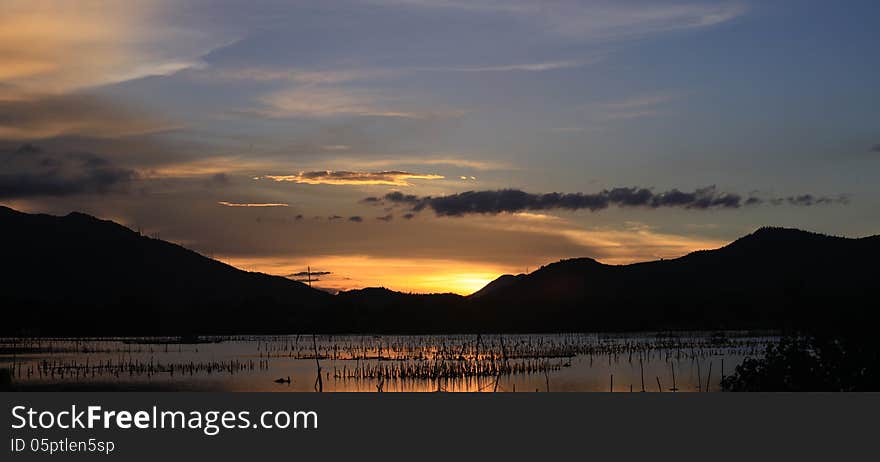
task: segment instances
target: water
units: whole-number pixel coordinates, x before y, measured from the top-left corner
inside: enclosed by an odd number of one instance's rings
[[[616,391],[659,391],[719,391],[722,374],[729,374],[747,357],[761,357],[767,344],[778,338],[770,334],[743,332],[689,332],[685,333],[498,335],[390,336],[264,336],[202,337],[203,343],[176,343],[177,339],[161,338],[66,339],[22,339],[0,338],[0,367],[10,372],[15,389],[54,390],[134,390],[314,392],[318,389],[316,355],[321,368],[321,387],[324,392],[465,391]]]

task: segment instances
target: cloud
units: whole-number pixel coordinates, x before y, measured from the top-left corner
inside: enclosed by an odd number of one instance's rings
[[[335,162],[341,165],[348,165],[350,169],[353,166],[366,169],[373,168],[384,168],[403,165],[408,166],[435,166],[440,165],[471,169],[480,171],[501,170],[514,170],[515,168],[509,164],[501,162],[468,159],[451,155],[441,155],[437,157],[432,157],[430,155],[422,157],[399,157],[371,159],[367,160],[360,158],[338,158]]]
[[[323,276],[333,274],[329,271],[302,271],[300,272],[294,273],[286,275],[285,277],[292,278],[304,277],[315,276]]]
[[[2,87],[0,87],[0,138],[22,140],[55,137],[65,135],[75,135],[102,138],[114,138],[168,131],[179,127],[167,121],[140,112],[125,108],[107,99],[85,94],[52,95],[46,94],[27,94],[6,98],[2,97]]]
[[[223,201],[219,201],[218,204],[223,206],[232,207],[288,207],[290,204],[282,203],[235,203]]]
[[[0,162],[3,166],[3,171],[0,175],[0,198],[24,198],[44,196],[56,197],[83,194],[105,194],[112,191],[123,190],[138,176],[134,171],[116,166],[106,158],[91,153],[83,152],[58,153],[46,152],[35,146],[28,144],[14,150],[0,151]]]
[[[880,152],[880,144],[875,144],[875,145],[871,147],[870,151],[875,152]]]
[[[259,81],[265,82],[274,81],[288,81],[306,85],[331,84],[337,84],[355,81],[372,79],[392,75],[395,71],[383,69],[331,69],[319,70],[285,69],[257,67],[229,69],[210,69],[202,72],[200,76],[219,79]]]
[[[363,222],[363,218],[360,216],[350,216],[348,220],[352,222],[360,223]]]
[[[389,222],[393,220],[393,214],[388,214],[388,215],[376,217],[376,219],[382,221]]]
[[[407,213],[403,215],[403,218],[409,220],[415,217],[415,214],[411,213]]]
[[[661,232],[643,224],[628,222],[621,228],[595,227],[586,229],[561,223],[539,223],[527,223],[522,229],[530,229],[536,232],[559,236],[585,248],[591,249],[591,256],[606,264],[628,264],[636,262],[678,257],[694,251],[719,248],[728,242],[722,240],[705,237],[669,234]],[[517,226],[504,223],[503,226],[517,228]]]
[[[220,172],[211,176],[209,180],[210,184],[215,185],[225,185],[229,184],[230,180],[228,175],[224,172]]]
[[[321,150],[328,151],[347,151],[351,149],[351,146],[347,145],[324,145],[320,146]]]
[[[246,68],[217,69],[205,68],[195,75],[201,78],[225,80],[240,80],[260,82],[289,81],[313,88],[318,85],[326,86],[412,74],[419,72],[459,72],[463,73],[500,72],[540,72],[579,67],[596,61],[597,59],[565,60],[525,63],[503,64],[487,66],[457,66],[368,68],[332,69],[315,69],[244,67]]]
[[[551,61],[545,62],[515,64],[488,66],[460,67],[425,67],[415,69],[421,71],[452,72],[509,72],[513,71],[532,72],[541,72],[569,68],[580,67],[586,63],[582,61]]]
[[[116,1],[79,3],[69,2],[37,2],[26,0],[8,0],[0,3],[0,80],[30,90],[57,93],[108,84],[153,75],[167,75],[188,67],[201,65],[198,57],[220,44],[221,40],[208,31],[202,30],[197,34],[188,27],[173,25],[174,12],[168,10],[175,5],[164,2],[138,2]]]
[[[284,277],[294,280],[294,281],[308,283],[320,282],[322,276],[328,276],[334,274],[329,271],[300,271],[294,273],[285,275]]]
[[[659,114],[657,107],[674,99],[676,96],[668,93],[657,93],[637,96],[616,101],[601,103],[598,105],[603,111],[601,118],[608,121],[621,120],[626,120],[647,117],[653,117]]]
[[[773,205],[781,205],[785,204],[797,206],[811,206],[818,205],[841,204],[845,204],[849,203],[849,196],[844,194],[835,196],[815,196],[811,194],[804,194],[802,195],[765,199],[757,199],[756,204],[767,201]]]
[[[625,39],[678,30],[706,28],[732,20],[744,14],[748,10],[742,3],[734,1],[706,3],[695,2],[685,3],[653,2],[588,1],[566,0],[551,2],[536,2],[528,0],[371,0],[379,4],[417,7],[459,9],[478,14],[489,14],[511,16],[531,24],[543,33],[579,40],[602,40]]]
[[[279,182],[293,182],[302,184],[355,185],[372,185],[409,186],[413,185],[407,180],[435,180],[445,178],[440,175],[415,173],[399,171],[365,172],[337,171],[314,171],[310,172],[300,172],[295,175],[267,175],[263,178]]]
[[[322,87],[307,85],[265,95],[258,100],[264,107],[249,113],[275,118],[299,117],[308,118],[324,118],[340,116],[363,116],[405,118],[423,118],[428,115],[408,111],[404,111],[390,108],[384,99],[365,91]]]
[[[273,166],[272,162],[252,159],[244,156],[211,156],[192,160],[172,158],[165,164],[140,169],[139,173],[146,178],[178,178],[215,177],[220,174],[228,176],[230,172],[237,172],[241,173],[265,170]]]
[[[611,109],[619,110],[624,109],[633,109],[654,106],[667,102],[673,99],[673,95],[662,93],[658,94],[644,95],[625,99],[618,101],[602,103],[602,106]]]
[[[718,191],[714,185],[687,192],[674,189],[659,193],[643,187],[621,187],[603,190],[595,194],[575,193],[558,193],[534,194],[515,189],[472,191],[436,197],[405,194],[398,191],[389,193],[382,197],[385,201],[408,205],[414,213],[429,208],[439,216],[461,216],[469,214],[495,214],[558,209],[599,211],[611,207],[679,208],[700,210],[738,208],[744,205],[758,205],[765,200],[760,198],[744,198],[738,194]],[[782,199],[793,205],[811,206],[820,204],[843,203],[846,199],[839,197],[816,197],[809,194]]]

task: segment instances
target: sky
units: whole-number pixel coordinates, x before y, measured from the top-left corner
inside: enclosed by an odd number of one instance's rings
[[[409,292],[473,292],[501,274],[526,272],[563,258],[590,257],[612,265],[672,257],[723,245],[762,226],[783,226],[852,237],[880,234],[880,70],[877,2],[706,0],[674,1],[523,1],[465,0],[56,2],[11,0],[0,3],[0,204],[32,213],[85,212],[188,247],[239,268],[301,279],[311,269],[315,286],[333,291],[378,285]]]

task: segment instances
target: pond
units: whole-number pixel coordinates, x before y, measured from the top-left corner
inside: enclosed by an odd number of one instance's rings
[[[40,339],[0,338],[0,366],[11,379],[13,390],[123,390],[329,392],[438,392],[543,392],[547,391],[682,392],[719,391],[722,377],[731,373],[746,357],[761,357],[767,344],[779,338],[768,332],[725,331],[721,332],[630,333],[626,334],[577,333],[567,334],[386,336],[352,335],[316,335],[200,337],[197,342],[170,338],[46,338]]]

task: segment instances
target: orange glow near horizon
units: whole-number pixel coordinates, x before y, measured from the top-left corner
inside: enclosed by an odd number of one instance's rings
[[[401,292],[424,293],[453,293],[468,295],[477,291],[503,274],[519,274],[526,270],[525,266],[506,265],[498,263],[444,259],[386,258],[361,255],[341,255],[286,258],[282,257],[219,257],[221,261],[244,270],[282,276],[290,275],[304,271],[309,267],[314,272],[328,271],[332,274],[317,276],[313,286],[334,292],[369,287],[383,287]],[[608,255],[596,259],[611,266],[683,256],[691,251],[719,248],[727,243],[722,241],[691,239],[681,237],[649,233],[643,230],[635,233],[596,233],[590,236],[593,244],[607,239],[602,247]],[[551,263],[559,259],[549,259],[530,265],[534,268]]]
[[[478,290],[502,274],[519,271],[491,263],[450,260],[384,258],[355,255],[351,256],[317,256],[306,259],[298,258],[292,259],[276,257],[218,257],[219,260],[241,269],[283,276],[305,271],[309,266],[313,272],[330,271],[330,275],[315,276],[314,287],[335,291],[372,287],[385,287],[396,291],[418,293],[453,293],[468,295]]]

